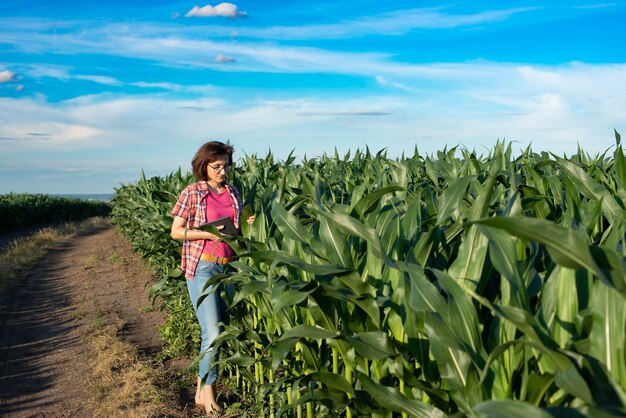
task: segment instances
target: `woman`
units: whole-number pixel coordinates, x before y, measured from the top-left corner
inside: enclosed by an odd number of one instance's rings
[[[236,228],[239,228],[242,209],[242,200],[236,188],[226,182],[228,171],[232,164],[233,147],[228,144],[214,141],[203,144],[192,159],[193,172],[198,181],[190,185],[183,190],[172,212],[174,219],[171,230],[171,238],[183,240],[181,268],[185,276],[190,297],[200,324],[202,341],[201,352],[205,354],[200,361],[195,398],[196,404],[204,406],[207,413],[220,412],[221,408],[216,401],[213,385],[217,377],[216,356],[209,347],[220,332],[218,324],[220,320],[220,297],[212,285],[203,292],[206,283],[212,276],[223,272],[226,264],[232,260],[235,253],[231,247],[223,241],[218,242],[222,237],[197,229],[201,225],[226,216],[230,217]],[[203,293],[208,295],[198,307],[198,299]],[[254,215],[246,220],[250,225],[254,220]]]

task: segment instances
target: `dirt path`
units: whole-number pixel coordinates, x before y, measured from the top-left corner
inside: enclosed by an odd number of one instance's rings
[[[144,285],[151,280],[150,273],[142,268],[139,257],[131,253],[129,246],[111,227],[77,237],[54,250],[17,286],[9,290],[8,313],[4,327],[0,331],[0,417],[88,417],[93,415],[85,401],[94,395],[89,390],[89,353],[84,341],[94,323],[109,317],[121,318],[126,325],[122,329],[123,337],[137,346],[140,352],[154,353],[162,346],[157,328],[163,321],[161,313],[152,309],[147,297],[148,290]]]

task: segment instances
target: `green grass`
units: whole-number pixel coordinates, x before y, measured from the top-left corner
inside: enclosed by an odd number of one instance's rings
[[[81,233],[108,225],[109,225],[109,219],[104,217],[95,217],[83,221],[71,223],[64,223],[56,227],[47,227],[26,238],[19,238],[10,243],[6,249],[0,253],[0,289],[9,283],[19,278],[22,273],[31,269],[39,263],[51,249],[74,236]]]

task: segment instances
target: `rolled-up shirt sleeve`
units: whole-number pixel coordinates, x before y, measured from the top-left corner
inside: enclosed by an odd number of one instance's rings
[[[178,216],[189,220],[190,200],[190,194],[187,188],[182,191],[180,196],[171,213],[173,217]]]

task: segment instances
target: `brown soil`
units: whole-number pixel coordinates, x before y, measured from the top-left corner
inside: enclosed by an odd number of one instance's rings
[[[6,320],[0,332],[0,417],[88,417],[93,415],[87,401],[94,396],[90,391],[90,354],[86,342],[90,332],[96,324],[109,320],[124,322],[120,336],[137,347],[140,353],[152,356],[160,349],[162,343],[157,328],[165,321],[162,315],[149,301],[147,284],[153,280],[149,271],[141,266],[141,259],[131,252],[128,243],[110,227],[74,238],[55,249],[31,272],[17,283],[4,290],[8,295]]]

